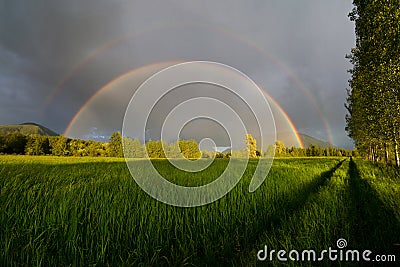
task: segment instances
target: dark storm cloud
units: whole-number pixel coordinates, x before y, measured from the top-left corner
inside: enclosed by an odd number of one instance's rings
[[[348,145],[348,140],[344,131],[344,102],[348,76],[346,70],[350,67],[344,57],[354,43],[353,24],[348,21],[347,14],[351,9],[350,1],[280,1],[108,1],[104,0],[88,1],[14,1],[0,0],[0,124],[14,123],[32,120],[62,132],[75,112],[98,89],[112,79],[133,68],[162,61],[179,60],[211,60],[229,64],[243,71],[264,88],[281,104],[301,131],[326,139],[324,127],[319,116],[299,86],[268,54],[287,67],[304,85],[315,98],[334,133],[334,140],[337,145]],[[70,70],[91,53],[95,55],[79,67],[64,84],[49,108],[44,110],[46,99]],[[93,53],[103,46],[104,51]],[[123,38],[119,43],[114,41]]]
[[[42,116],[42,111],[46,98],[65,74],[82,56],[102,42],[112,37],[113,32],[118,26],[114,21],[118,14],[112,5],[105,4],[109,1],[97,1],[85,6],[84,1],[2,1],[0,19],[0,58],[6,58],[0,62],[0,78],[2,94],[2,108],[6,105],[13,105],[13,112],[10,114],[2,110],[2,123],[14,123],[29,120],[35,120],[46,124],[50,127],[55,127],[60,131],[58,120],[46,122]],[[3,93],[12,90],[11,94]]]

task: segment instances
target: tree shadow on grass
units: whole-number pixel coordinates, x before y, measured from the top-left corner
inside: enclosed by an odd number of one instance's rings
[[[318,178],[307,184],[303,186],[299,191],[293,192],[287,201],[284,209],[279,212],[279,217],[278,214],[271,216],[277,219],[270,222],[272,227],[282,224],[282,220],[286,220],[285,216],[281,216],[284,214],[291,214],[297,210],[301,210],[306,204],[310,196],[317,193],[322,187],[326,185],[328,181],[332,178],[336,170],[339,169],[345,160],[339,161],[339,163],[329,170],[322,173]]]
[[[300,210],[306,205],[307,201],[310,197],[310,195],[316,194],[321,188],[327,184],[327,183],[332,177],[336,170],[340,168],[345,160],[342,160],[331,169],[322,173],[318,178],[309,183],[305,185],[299,190],[293,193],[288,200],[287,205],[286,213],[291,213],[297,211],[295,210]],[[276,224],[280,224],[282,222],[278,221]]]
[[[298,190],[292,193],[289,197],[285,196],[285,203],[282,209],[278,210],[273,213],[268,215],[266,220],[258,218],[255,227],[261,231],[256,232],[256,235],[251,237],[250,240],[245,240],[249,244],[253,244],[246,249],[252,250],[256,247],[262,247],[253,245],[258,243],[261,244],[266,235],[270,235],[280,230],[283,226],[288,217],[293,216],[298,211],[304,209],[308,202],[311,195],[318,193],[328,182],[333,176],[337,169],[339,169],[346,160],[345,158],[329,170],[321,173],[316,179],[306,184]],[[234,264],[243,266],[248,265],[257,265],[254,255],[248,250],[244,250],[241,254],[236,254]],[[248,258],[250,254],[252,258]]]
[[[89,186],[87,192],[90,193],[92,186],[89,182],[93,180],[101,182],[101,189],[95,192],[94,194],[101,192],[110,192],[111,195],[120,189],[117,187],[110,186],[110,183],[123,177],[132,184],[136,186],[132,178],[131,180],[125,162],[116,163],[101,162],[96,164],[88,163],[57,165],[36,164],[21,178],[21,182],[27,180],[30,182],[25,185],[27,190],[37,183],[43,182],[45,186],[47,181],[54,187],[70,185],[75,182],[84,181],[88,182]],[[283,207],[271,213],[266,209],[264,213],[264,218],[259,218],[253,219],[254,224],[250,225],[255,229],[243,243],[246,243],[245,250],[254,248],[254,242],[261,242],[260,238],[275,228],[279,229],[283,224],[287,217],[292,215],[295,211],[303,209],[309,199],[310,195],[317,193],[327,182],[334,174],[337,169],[344,163],[341,161],[333,168],[320,174],[317,178],[301,187],[289,195],[283,195],[284,204],[272,203],[272,205]],[[219,264],[222,265],[230,265],[233,263],[240,265],[245,265],[238,257],[248,254],[236,254],[236,251],[231,247],[232,258],[228,257],[224,252],[220,254],[216,253],[215,257],[221,257],[223,258],[212,259],[208,262],[200,257],[205,255],[198,254],[195,260],[199,260],[200,265],[205,262],[211,265]],[[81,217],[75,221],[84,221],[77,231],[77,236],[82,236],[82,240],[90,239],[91,235],[86,231],[88,224],[86,220],[87,216],[86,210],[81,213]],[[166,207],[176,217],[185,215],[187,211],[183,209],[174,207]],[[131,236],[127,235],[126,240],[124,237],[116,238],[115,243],[131,244]],[[100,198],[96,201],[100,203],[104,201],[112,202],[107,195],[100,194]],[[113,246],[111,244],[109,253],[106,257],[112,261],[114,256],[112,253]],[[175,241],[169,241],[173,246],[169,245],[165,245],[164,249],[168,252],[168,249],[176,245]],[[39,179],[36,174],[40,172],[47,172],[44,176]],[[64,239],[64,233],[60,232],[60,238],[56,240]],[[173,258],[174,255],[166,253],[165,257]],[[18,166],[14,169],[17,175],[19,168],[24,166]],[[189,213],[196,217],[195,209]],[[157,201],[149,197],[145,198],[156,203]],[[165,231],[165,236],[168,237],[168,227]],[[57,178],[55,182],[51,179],[53,175]],[[157,208],[160,206],[146,205],[149,207]],[[110,174],[103,178],[103,172]],[[80,192],[81,188],[77,187],[75,192]],[[200,246],[202,245],[199,241],[196,245]],[[136,193],[133,188],[130,192]],[[28,179],[33,176],[36,179]],[[244,223],[242,227],[248,227]],[[50,187],[45,190],[52,190]],[[174,229],[174,224],[170,226]],[[115,248],[120,248],[116,244]],[[278,201],[283,202],[280,198]],[[91,197],[88,196],[89,201]],[[186,234],[185,231],[182,236]]]
[[[351,208],[352,217],[350,218],[351,228],[351,235],[349,238],[349,247],[360,250],[370,250],[375,254],[396,255],[396,260],[400,260],[400,247],[396,244],[400,243],[400,224],[395,215],[392,209],[386,206],[379,197],[375,189],[364,179],[361,176],[355,162],[351,159],[349,165]]]

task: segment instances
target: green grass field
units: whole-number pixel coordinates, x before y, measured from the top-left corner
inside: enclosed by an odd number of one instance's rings
[[[382,165],[377,165],[358,159],[351,161],[345,158],[306,158],[276,159],[266,180],[255,193],[248,193],[248,186],[257,162],[250,162],[244,176],[236,187],[223,198],[211,204],[194,208],[179,208],[160,203],[141,190],[130,175],[123,159],[97,158],[68,158],[21,156],[0,156],[0,265],[53,266],[125,265],[160,266],[220,266],[228,265],[243,266],[264,265],[270,263],[257,261],[257,252],[266,245],[269,249],[301,250],[312,249],[319,251],[335,246],[338,238],[346,238],[349,249],[370,250],[374,253],[396,255],[396,261],[400,260],[400,170]],[[187,177],[183,172],[173,171],[163,159],[155,161],[156,168],[178,183],[187,184],[203,184],[215,178],[227,164],[227,160],[220,159],[199,175]],[[299,265],[299,262],[288,262],[287,265]],[[282,264],[276,260],[271,263],[277,265]],[[312,265],[308,261],[302,265]]]

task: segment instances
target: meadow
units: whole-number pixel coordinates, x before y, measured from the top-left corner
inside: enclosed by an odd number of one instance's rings
[[[394,167],[370,163],[361,159],[337,158],[287,158],[275,159],[268,177],[259,189],[252,193],[248,193],[248,186],[257,161],[250,161],[243,177],[235,188],[224,197],[213,203],[195,208],[182,208],[167,205],[157,201],[141,190],[130,175],[124,160],[116,158],[86,158],[38,156],[0,156],[0,265],[5,266],[121,266],[230,266],[281,265],[279,261],[263,262],[257,260],[257,252],[266,246],[270,249],[300,250],[311,249],[318,251],[336,246],[338,238],[345,238],[350,249],[368,249],[376,253],[395,255],[400,261],[400,170]],[[228,159],[218,159],[205,171],[198,175],[187,176],[182,171],[174,171],[165,160],[155,160],[154,164],[157,169],[176,183],[194,185],[207,183],[219,175],[227,164]],[[285,265],[313,265],[308,262],[289,262]],[[325,265],[338,265],[324,260]],[[340,263],[345,266],[352,263]]]

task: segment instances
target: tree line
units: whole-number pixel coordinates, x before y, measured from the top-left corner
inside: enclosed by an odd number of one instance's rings
[[[179,140],[174,143],[169,144],[162,141],[149,141],[144,145],[136,138],[122,137],[120,133],[116,132],[112,134],[108,142],[101,142],[89,140],[73,139],[61,136],[24,135],[17,132],[11,132],[4,136],[0,136],[0,154],[38,155],[68,156],[117,157],[124,157],[124,151],[123,142],[125,147],[125,153],[127,157],[138,158],[146,157],[146,150],[149,158],[166,158],[165,150],[170,157],[177,157],[182,154],[185,158],[199,158],[201,155],[197,142],[193,140]]]
[[[120,133],[116,132],[112,134],[108,142],[100,142],[88,140],[73,139],[61,136],[24,135],[17,132],[11,132],[4,136],[0,136],[0,154],[42,155],[65,156],[76,156],[81,157],[85,156],[100,157],[124,157],[124,151],[126,157],[133,158],[143,158],[148,156],[151,158],[175,158],[184,157],[189,159],[206,158],[226,158],[235,157],[239,158],[243,157],[256,158],[267,155],[272,155],[275,149],[275,156],[282,157],[347,156],[359,156],[356,151],[347,150],[335,148],[321,148],[313,145],[308,148],[286,147],[282,142],[277,141],[275,145],[270,145],[266,151],[261,151],[257,149],[256,140],[249,133],[244,137],[245,148],[240,151],[230,151],[223,153],[212,151],[200,151],[198,143],[194,140],[181,140],[171,143],[150,140],[143,144],[136,138],[122,137]]]
[[[0,136],[0,153],[3,154],[37,155],[71,156],[107,156],[110,152],[106,143],[87,140],[72,139],[62,136],[45,136],[33,134],[29,135],[24,135],[18,132],[11,132],[4,136]]]
[[[355,145],[358,150],[367,155],[370,160],[377,161],[383,161],[400,166],[399,152],[400,138],[400,58],[399,54],[400,48],[400,0],[353,0],[354,7],[349,16],[351,21],[355,22],[356,43],[348,58],[354,67],[349,71],[351,75],[349,82],[348,97],[345,105],[348,111],[346,118],[347,124],[346,129],[349,136],[355,141]]]
[[[286,147],[281,141],[277,141],[274,147],[268,149],[275,149],[275,156],[278,157],[342,157],[344,156],[349,157],[353,156],[354,157],[358,157],[359,155],[358,151],[354,150],[349,150],[341,148],[332,147],[324,148],[319,147],[315,145],[311,145],[306,148],[290,147]]]

